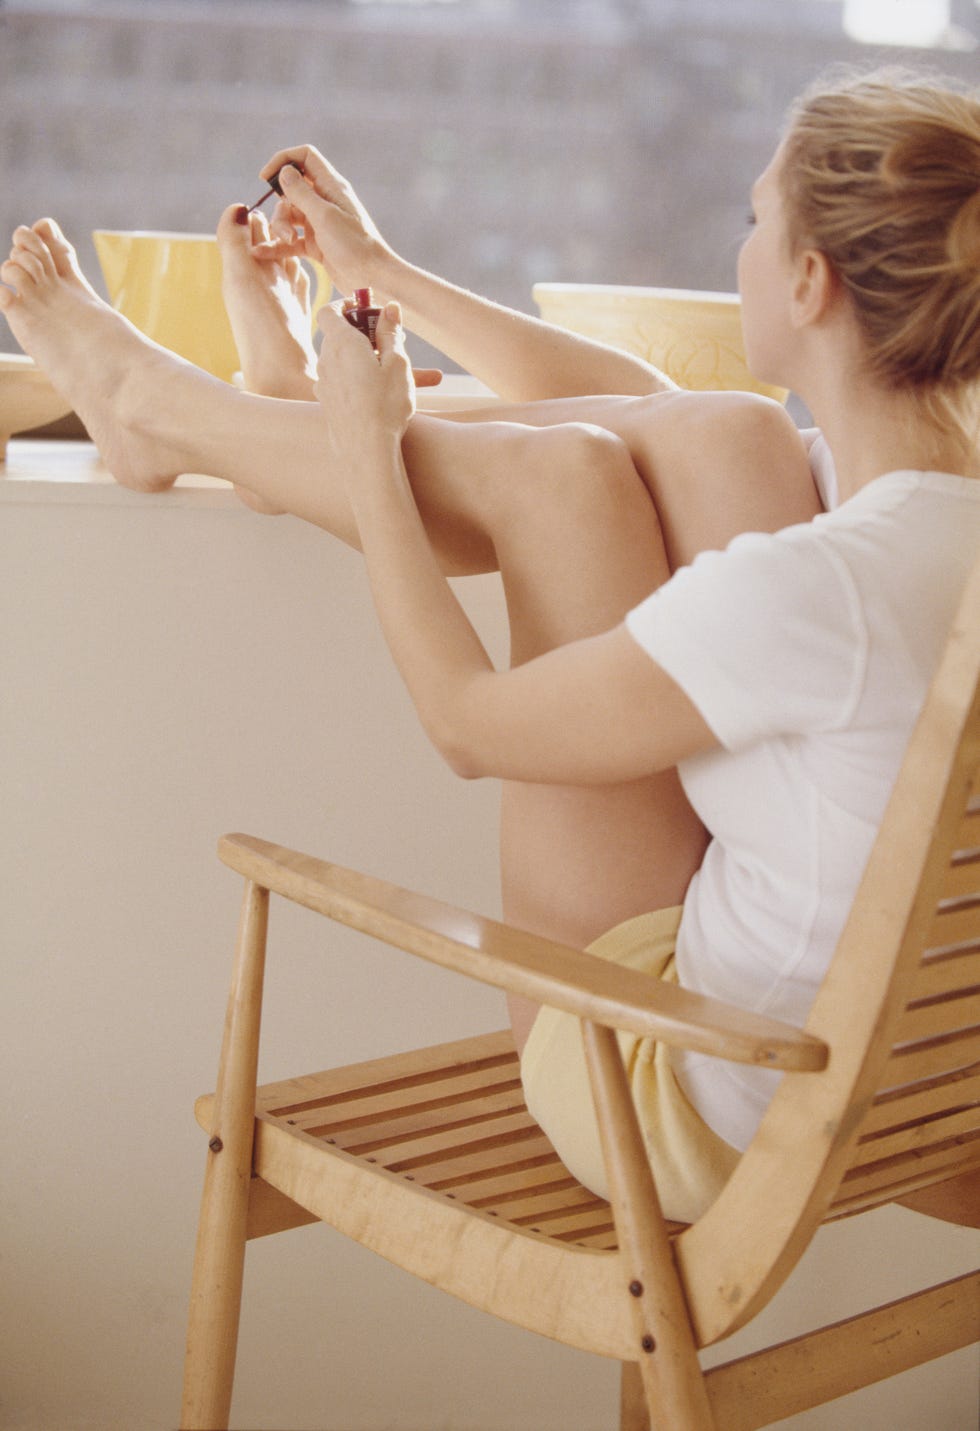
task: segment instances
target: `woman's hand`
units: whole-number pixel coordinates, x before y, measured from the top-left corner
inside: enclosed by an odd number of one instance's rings
[[[279,151],[265,165],[260,174],[267,182],[278,170],[283,197],[276,206],[271,225],[273,245],[278,256],[292,254],[314,258],[324,264],[341,290],[350,293],[356,287],[372,284],[380,262],[392,252],[347,180],[333,168],[320,152],[307,144]]]
[[[342,315],[335,304],[321,309],[317,321],[323,335],[319,356],[316,394],[326,421],[327,440],[348,481],[353,499],[364,490],[364,480],[383,474],[396,454],[401,472],[400,442],[415,410],[414,387],[397,303],[388,303],[379,316],[376,334],[377,351]]]

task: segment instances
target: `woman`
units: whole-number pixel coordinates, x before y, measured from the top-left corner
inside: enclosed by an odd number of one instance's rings
[[[380,365],[354,341],[336,312],[321,314],[320,397],[327,439],[344,471],[382,627],[430,737],[459,774],[545,784],[630,782],[679,766],[687,794],[713,837],[677,917],[664,911],[611,931],[594,949],[663,973],[676,933],[678,977],[695,990],[802,1023],[843,925],[957,600],[980,545],[980,100],[890,78],[866,80],[800,100],[777,154],[753,190],[753,231],[738,260],[747,356],[754,374],[802,394],[835,454],[839,504],[833,512],[775,535],[742,535],[723,552],[705,552],[604,634],[562,646],[503,673],[496,673],[436,566],[407,481],[400,446],[413,401],[395,306],[384,311]],[[773,1074],[631,1041],[626,1055],[665,1205],[680,1216],[698,1212],[751,1139],[773,1090]],[[546,1009],[534,1023],[522,1060],[529,1105],[581,1180],[604,1191],[575,1019]],[[302,206],[303,182],[287,171],[286,197]]]
[[[392,260],[345,184],[311,151],[285,151],[305,169],[282,173],[288,226],[300,221],[345,287],[366,283],[402,299],[416,326],[499,388],[512,372],[516,397],[625,391],[635,396],[552,401],[515,413],[521,424],[448,424],[412,418],[411,386],[393,312],[380,325],[380,362],[336,312],[324,312],[317,414],[308,404],[235,395],[143,344],[87,291],[68,246],[48,221],[19,232],[1,276],[14,292],[0,299],[14,330],[84,415],[120,477],[152,486],[186,466],[217,472],[362,546],[384,630],[429,734],[460,773],[503,778],[505,914],[520,924],[579,943],[616,924],[598,951],[665,973],[684,898],[677,959],[682,983],[799,1022],[832,951],[980,532],[976,445],[980,109],[976,99],[889,77],[803,100],[755,193],[756,227],[739,260],[749,361],[759,377],[795,388],[810,404],[837,459],[840,507],[812,522],[819,500],[797,436],[768,404],[672,393],[643,365],[491,307]],[[693,1216],[718,1192],[772,1093],[766,1075],[638,1046],[627,1053],[666,1211]],[[578,1055],[577,1029],[549,1010],[534,1021],[524,1057],[529,1103],[581,1180],[602,1191],[602,1177]],[[444,571],[501,566],[514,635],[513,670],[495,674],[445,582]],[[521,1010],[514,1028],[522,1043],[534,1016]]]

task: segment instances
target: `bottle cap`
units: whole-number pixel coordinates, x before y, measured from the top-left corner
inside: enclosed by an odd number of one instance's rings
[[[367,308],[373,306],[372,293],[370,287],[362,287],[354,290],[354,303],[357,308]]]

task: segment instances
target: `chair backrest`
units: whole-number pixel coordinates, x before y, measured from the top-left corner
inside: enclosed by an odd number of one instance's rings
[[[677,1252],[700,1342],[714,1340],[748,1320],[789,1273],[822,1220],[872,1207],[980,1165],[980,562],[972,572],[908,749],[853,909],[805,1027],[830,1046],[830,1063],[822,1074],[785,1074],[754,1142],[714,1206],[678,1239]]]

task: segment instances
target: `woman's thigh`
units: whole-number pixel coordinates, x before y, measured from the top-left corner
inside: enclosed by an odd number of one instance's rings
[[[553,648],[609,630],[670,575],[656,509],[624,443],[600,428],[578,425],[526,432],[524,454],[498,492],[499,506],[489,518],[508,608],[512,664],[520,664]],[[679,902],[704,853],[705,835],[680,786],[675,770],[625,784],[601,786],[509,783],[503,787],[501,834],[502,887],[505,917],[523,928],[580,946],[634,914]]]

